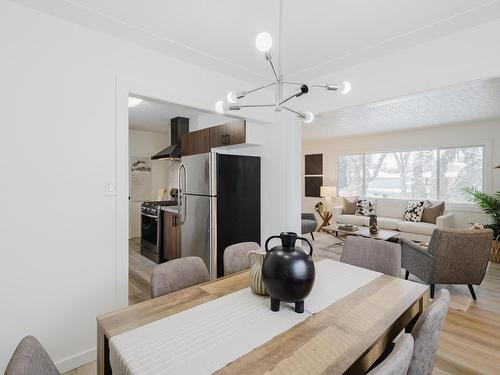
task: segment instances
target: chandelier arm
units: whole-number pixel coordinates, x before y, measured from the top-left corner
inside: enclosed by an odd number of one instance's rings
[[[330,90],[335,90],[335,91],[339,89],[339,87],[334,85],[329,85],[325,84],[325,85],[312,84],[309,86],[313,87],[322,88]]]
[[[295,93],[293,94],[289,97],[285,99],[279,103],[281,105],[288,101],[297,96],[297,94]]]
[[[261,90],[274,85],[276,84],[276,82],[272,82],[272,83],[256,88],[251,90],[245,91],[244,90],[245,95]]]
[[[266,54],[266,58],[269,62],[276,79],[279,83],[280,79],[279,76],[276,70],[272,61],[271,56],[270,54]]]
[[[253,105],[240,105],[241,108],[245,108],[262,107],[273,107],[276,105],[274,104],[257,104]]]
[[[302,114],[299,112],[289,108],[285,106],[281,107],[286,110],[295,114],[300,117]]]

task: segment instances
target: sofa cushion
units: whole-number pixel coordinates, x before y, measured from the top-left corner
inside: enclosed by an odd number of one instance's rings
[[[436,224],[436,218],[440,216],[444,213],[445,208],[445,204],[444,202],[440,202],[432,203],[430,201],[426,201],[426,206],[424,209],[421,222],[424,222]]]
[[[408,200],[403,199],[399,199],[379,198],[377,200],[376,215],[380,217],[403,219],[408,204]]]
[[[421,222],[422,220],[422,216],[425,206],[425,201],[408,201],[408,203],[406,211],[404,215],[404,221],[417,222]]]
[[[376,214],[376,201],[367,199],[357,199],[356,211],[356,215],[368,216],[371,215]]]
[[[369,217],[367,216],[355,215],[346,215],[342,214],[344,215],[340,215],[336,218],[336,222],[342,224],[363,225],[368,226],[369,222]]]
[[[397,230],[398,228],[398,224],[404,221],[401,219],[382,217],[377,217],[377,221],[379,228],[384,229],[393,230]]]
[[[420,222],[403,221],[398,224],[398,228],[397,229],[402,232],[406,232],[411,233],[427,235],[432,235],[433,230],[437,227],[435,224]]]
[[[354,215],[356,213],[357,199],[358,198],[354,198],[348,199],[344,197],[343,200],[343,209],[342,213],[345,214],[350,214]]]

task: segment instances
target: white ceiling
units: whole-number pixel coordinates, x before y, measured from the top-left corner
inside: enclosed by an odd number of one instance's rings
[[[254,41],[258,32],[267,31],[274,37],[276,47],[278,31],[279,0],[185,0],[181,1],[93,0],[15,0],[32,7],[145,46],[150,46],[162,52],[193,63],[247,80],[256,81],[262,77],[271,78],[272,74],[263,57],[255,48]],[[357,64],[441,36],[500,17],[500,0],[318,0],[314,1],[294,0],[283,0],[283,51],[282,72],[290,78],[306,80],[326,74],[346,66]],[[277,48],[273,48],[273,55],[277,54]]]
[[[139,130],[162,133],[170,133],[170,119],[177,117],[186,117],[191,119],[201,113],[197,111],[188,109],[178,105],[162,102],[157,102],[148,100],[144,100],[138,106],[129,108],[129,129]]]
[[[304,125],[303,130],[304,139],[314,139],[403,130],[459,123],[500,119],[500,78],[493,79],[476,81],[429,91],[410,96],[391,99],[380,102],[346,108],[331,112],[318,115],[314,123]]]

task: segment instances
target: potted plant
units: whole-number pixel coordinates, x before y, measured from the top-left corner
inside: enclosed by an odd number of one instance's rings
[[[469,196],[470,200],[477,204],[481,208],[483,212],[491,217],[492,223],[483,225],[486,228],[491,228],[494,232],[494,236],[492,246],[492,252],[490,260],[494,262],[500,263],[500,191],[493,194],[490,194],[483,192],[471,187],[467,187],[463,189]]]
[[[483,225],[485,228],[489,228],[493,230],[495,238],[500,235],[500,191],[493,194],[490,194],[483,192],[471,187],[467,187],[463,189],[469,196],[470,200],[477,204],[482,210],[485,214],[489,215],[492,219],[492,223]]]

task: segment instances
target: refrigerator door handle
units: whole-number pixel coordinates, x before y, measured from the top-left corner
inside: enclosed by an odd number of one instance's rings
[[[178,211],[179,223],[182,225],[185,221],[185,214],[186,210],[185,207],[186,203],[183,204],[184,196],[183,192],[186,186],[187,182],[187,171],[185,166],[182,162],[178,170],[178,201],[179,199],[178,206]],[[182,187],[181,182],[181,170],[184,170],[184,178],[183,180],[184,184]]]

